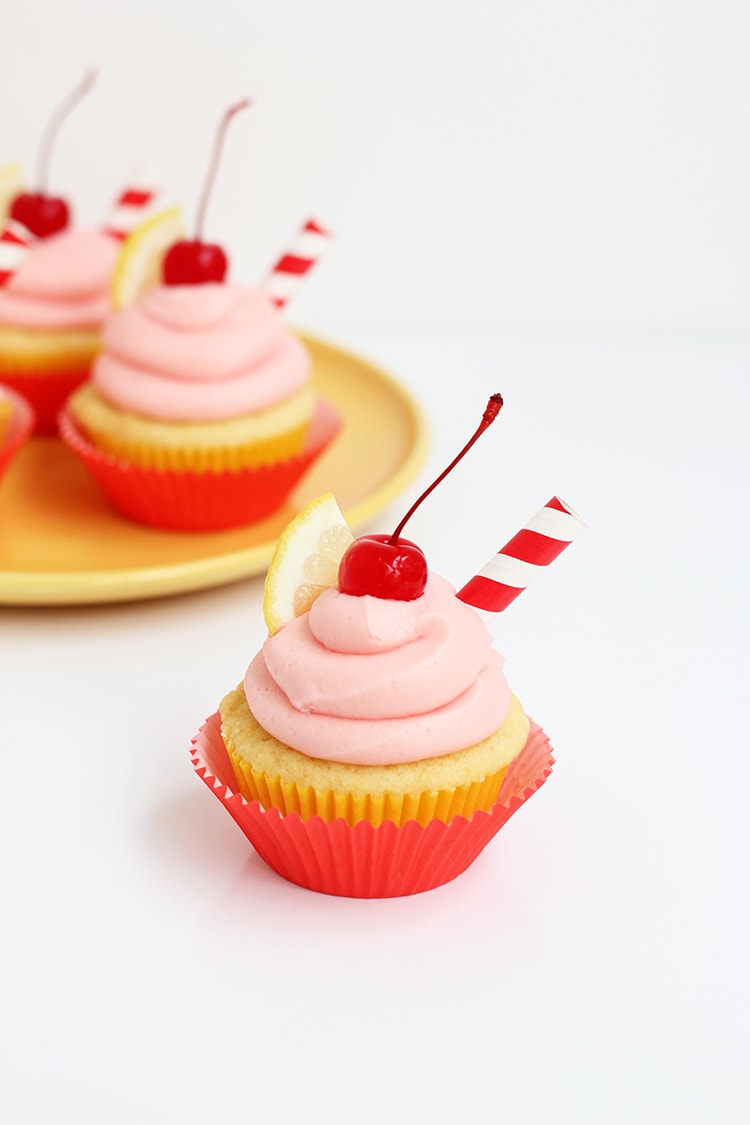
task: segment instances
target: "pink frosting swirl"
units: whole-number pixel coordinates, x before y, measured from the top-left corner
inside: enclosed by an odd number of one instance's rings
[[[248,669],[244,683],[248,704],[261,725],[280,741],[314,758],[358,764],[385,764],[417,761],[462,749],[487,737],[501,725],[509,707],[510,691],[503,672],[503,658],[491,649],[491,638],[477,611],[456,599],[454,587],[438,576],[431,574],[424,595],[410,602],[351,596],[334,589],[326,590],[306,613],[269,638]]]
[[[120,249],[119,243],[112,237],[94,230],[71,230],[41,241],[33,247],[26,258],[0,291],[0,325],[7,327],[38,329],[97,329],[110,311],[110,289],[111,277]]]
[[[285,329],[280,313],[266,295],[258,290],[225,284],[156,286],[134,305],[113,315],[105,325],[103,351],[94,365],[92,381],[103,396],[118,407],[151,418],[168,421],[199,422],[218,421],[269,408],[304,386],[310,375],[311,363],[305,347]]]

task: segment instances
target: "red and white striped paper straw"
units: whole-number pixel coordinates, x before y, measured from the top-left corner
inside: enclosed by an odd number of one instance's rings
[[[36,241],[36,237],[22,224],[11,218],[0,233],[0,285],[4,285],[17,270],[28,255],[31,248]]]
[[[150,205],[157,193],[153,186],[144,184],[127,186],[118,197],[112,212],[103,228],[105,232],[118,240],[122,241],[143,221],[146,208]]]
[[[459,599],[479,609],[494,613],[503,611],[586,527],[580,516],[556,495],[456,594]]]
[[[278,307],[282,308],[296,292],[306,276],[323,254],[332,234],[313,220],[308,220],[302,227],[293,243],[273,268],[264,286],[264,290]]]

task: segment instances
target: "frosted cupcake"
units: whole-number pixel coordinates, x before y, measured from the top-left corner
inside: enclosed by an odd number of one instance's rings
[[[69,399],[62,434],[90,468],[115,506],[132,519],[157,526],[189,530],[204,530],[242,525],[267,515],[281,505],[306,469],[334,436],[340,422],[336,413],[313,390],[311,357],[303,345],[285,326],[273,293],[226,281],[227,259],[221,247],[197,239],[174,242],[164,257],[161,283],[150,289],[131,306],[114,313],[104,326],[102,350],[94,365],[90,384]]]
[[[36,412],[39,432],[54,433],[58,412],[69,395],[87,379],[100,345],[100,328],[110,309],[109,297],[112,271],[119,252],[118,243],[111,237],[98,231],[76,230],[55,235],[34,245],[25,260],[0,290],[0,380],[15,389],[31,402]]]
[[[316,500],[281,537],[267,577],[264,608],[270,635],[250,664],[242,683],[225,697],[196,740],[194,763],[269,864],[290,880],[327,893],[372,896],[408,894],[444,883],[462,872],[520,804],[542,784],[552,765],[548,739],[528,717],[506,681],[503,661],[479,612],[447,580],[429,572],[421,550],[400,535],[405,519],[391,536],[367,536],[352,542],[331,496]]]
[[[262,292],[238,285],[208,283],[198,286],[157,286],[133,307],[113,315],[104,329],[102,354],[95,363],[91,385],[80,391],[69,405],[72,418],[100,450],[142,468],[198,472],[252,468],[301,453],[317,401],[311,385],[311,360],[305,347],[286,330],[277,309]]]
[[[46,130],[39,151],[36,191],[18,191],[10,201],[6,225],[0,243],[0,380],[14,388],[33,404],[39,432],[54,432],[56,416],[67,395],[87,377],[99,344],[99,329],[109,309],[110,277],[118,252],[115,240],[103,232],[71,229],[71,209],[65,198],[47,193],[51,146],[64,119],[91,87],[95,75],[89,71],[61,105]]]
[[[448,822],[456,815],[468,817],[477,809],[489,810],[496,801],[507,768],[526,743],[530,725],[518,700],[511,693],[503,671],[503,658],[491,648],[491,637],[476,611],[458,600],[450,582],[431,574],[423,593],[410,601],[347,594],[336,587],[323,592],[309,610],[267,640],[248,668],[243,684],[221,702],[222,733],[243,796],[266,806],[332,821],[342,816],[351,826],[364,819],[375,827],[387,819],[400,826],[414,819],[425,825],[435,818]]]

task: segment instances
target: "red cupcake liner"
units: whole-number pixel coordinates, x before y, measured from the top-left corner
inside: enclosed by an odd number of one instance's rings
[[[33,431],[35,419],[35,413],[32,407],[25,398],[3,383],[2,385],[13,405],[13,410],[8,427],[3,439],[0,443],[0,475],[4,472],[10,462]]]
[[[182,531],[211,531],[243,526],[263,518],[280,508],[304,474],[335,437],[341,425],[340,415],[329,403],[319,400],[311,424],[304,449],[299,455],[268,465],[236,471],[212,472],[167,471],[145,468],[121,460],[94,447],[76,425],[68,410],[63,410],[59,418],[60,435],[93,475],[114,508],[132,521],[157,528]]]
[[[32,406],[36,420],[35,432],[39,435],[53,435],[57,433],[59,414],[69,396],[89,378],[89,367],[83,370],[34,374],[13,373],[3,371],[1,379],[3,385],[12,388],[25,398]]]
[[[196,772],[228,811],[264,861],[284,879],[316,892],[345,897],[366,898],[396,897],[416,894],[441,886],[463,873],[513,814],[539,789],[551,772],[554,761],[548,737],[533,720],[525,747],[509,767],[497,800],[489,812],[477,811],[468,819],[457,815],[448,823],[433,819],[426,827],[413,820],[400,828],[388,820],[376,828],[364,821],[350,827],[343,818],[329,823],[317,816],[305,821],[295,812],[285,816],[276,808],[265,809],[258,801],[249,802],[233,789],[236,778],[222,738],[219,711],[209,718],[192,741],[191,759]]]

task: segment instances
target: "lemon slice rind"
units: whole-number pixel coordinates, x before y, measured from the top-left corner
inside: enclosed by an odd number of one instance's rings
[[[272,635],[306,610],[323,590],[336,585],[340,558],[354,537],[332,493],[326,493],[311,501],[286,527],[279,537],[266,575],[263,603],[263,613],[268,632]]]
[[[137,226],[124,240],[112,277],[111,298],[113,308],[117,310],[130,306],[141,296],[160,281],[162,260],[169,247],[182,238],[184,231],[181,210],[177,205],[156,213]]]

